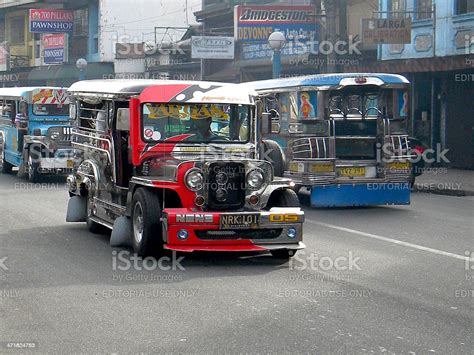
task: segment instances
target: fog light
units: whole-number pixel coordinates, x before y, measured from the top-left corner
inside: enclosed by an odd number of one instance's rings
[[[215,193],[216,199],[220,202],[225,202],[227,200],[228,194],[226,190],[224,189],[218,189]]]
[[[249,200],[250,204],[255,205],[257,205],[259,201],[259,197],[257,195],[253,195],[251,196],[250,196]]]
[[[178,239],[182,240],[186,240],[188,237],[188,233],[187,231],[183,229],[184,230],[180,230],[177,235]]]
[[[297,235],[297,232],[295,228],[289,228],[287,232],[287,236],[291,239],[295,239]]]
[[[205,200],[203,196],[196,196],[195,201],[195,205],[201,207],[204,205],[205,201]]]

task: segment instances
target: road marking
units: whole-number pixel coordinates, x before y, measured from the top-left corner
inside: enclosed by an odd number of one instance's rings
[[[449,257],[461,260],[466,261],[474,262],[474,258],[469,258],[468,256],[464,256],[435,249],[394,239],[381,236],[356,230],[339,226],[316,221],[308,219],[305,219],[305,223],[322,226],[329,228],[338,230],[366,237],[399,245],[404,246],[423,251],[428,252],[435,254]]]

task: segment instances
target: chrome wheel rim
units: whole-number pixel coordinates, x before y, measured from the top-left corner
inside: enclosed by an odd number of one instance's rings
[[[134,208],[133,218],[133,222],[134,238],[137,244],[140,244],[142,240],[143,236],[144,223],[143,213],[143,209],[140,202],[137,202]]]
[[[28,175],[30,179],[33,177],[33,165],[32,158],[30,155],[28,158]]]

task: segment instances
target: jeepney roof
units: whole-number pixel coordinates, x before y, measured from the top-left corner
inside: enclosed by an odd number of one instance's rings
[[[46,89],[60,90],[64,90],[67,88],[55,87],[47,87],[44,86],[40,87],[18,87],[4,88],[0,88],[0,99],[2,98],[15,99],[19,99],[24,98],[22,99],[28,100],[31,96],[31,95],[34,91]]]
[[[113,79],[109,80],[87,80],[74,83],[68,90],[69,94],[79,97],[84,96],[88,96],[110,98],[125,98],[146,93],[148,98],[154,95],[149,91],[159,87],[161,94],[165,88],[166,93],[163,97],[167,97],[165,102],[216,102],[220,99],[222,103],[231,103],[248,105],[253,103],[253,97],[257,96],[257,93],[249,87],[244,85],[220,83],[216,82],[180,81],[172,80],[129,80]]]
[[[355,79],[360,78],[366,78],[368,84],[374,83],[383,86],[406,85],[410,83],[404,76],[393,74],[369,73],[337,73],[335,74],[321,74],[295,77],[291,78],[277,79],[249,82],[245,84],[258,91],[261,91],[273,89],[279,89],[308,86],[319,87],[338,87],[346,85]]]

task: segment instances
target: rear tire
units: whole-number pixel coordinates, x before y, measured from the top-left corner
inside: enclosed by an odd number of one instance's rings
[[[161,219],[161,205],[158,196],[147,190],[142,188],[139,188],[134,195],[132,206],[132,219],[133,239],[132,243],[134,251],[141,256],[147,256],[154,252],[162,252],[163,248],[162,228]]]

